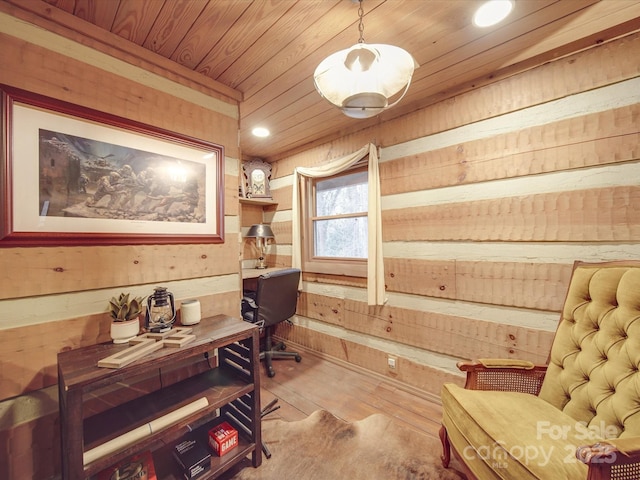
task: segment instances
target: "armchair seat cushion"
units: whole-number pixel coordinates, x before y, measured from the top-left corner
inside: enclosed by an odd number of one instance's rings
[[[442,391],[443,421],[451,444],[478,479],[511,479],[515,480],[560,478],[587,478],[587,466],[574,457],[577,447],[594,443],[602,439],[596,430],[587,428],[543,399],[530,394],[514,392],[467,390],[453,384],[445,384]]]

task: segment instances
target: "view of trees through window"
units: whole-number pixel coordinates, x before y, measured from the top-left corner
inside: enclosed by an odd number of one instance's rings
[[[355,173],[317,180],[315,184],[315,215],[313,219],[315,257],[367,259],[368,249],[368,224],[367,220],[368,200],[368,176],[366,171],[360,171]]]

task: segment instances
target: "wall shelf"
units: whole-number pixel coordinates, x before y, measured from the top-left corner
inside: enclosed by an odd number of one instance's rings
[[[268,198],[240,198],[239,200],[241,204],[266,206],[277,205],[278,205],[278,203]]]

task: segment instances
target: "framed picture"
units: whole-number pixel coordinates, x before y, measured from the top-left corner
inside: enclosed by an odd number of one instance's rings
[[[0,166],[0,246],[93,245],[195,243],[220,243],[224,241],[224,154],[221,146],[122,118],[10,87],[0,85],[2,92],[2,124],[3,148]]]

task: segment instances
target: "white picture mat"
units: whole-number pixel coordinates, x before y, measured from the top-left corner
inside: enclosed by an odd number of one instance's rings
[[[217,212],[217,195],[218,175],[223,175],[215,168],[220,162],[217,151],[207,151],[157,138],[69,116],[14,102],[12,109],[12,155],[11,159],[13,196],[12,210],[13,218],[13,232],[94,233],[146,235],[154,234],[197,235],[212,235],[219,231]],[[64,217],[43,217],[39,215],[39,129],[49,130],[132,148],[156,154],[204,164],[206,171],[206,222],[198,223]]]

